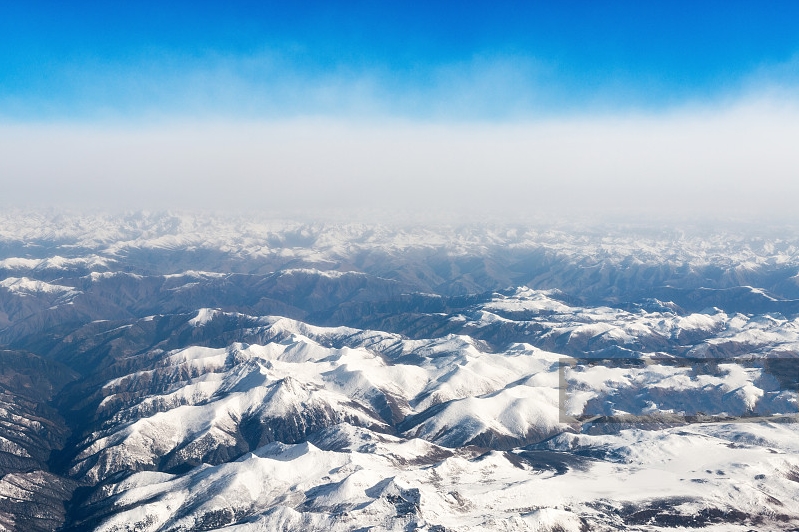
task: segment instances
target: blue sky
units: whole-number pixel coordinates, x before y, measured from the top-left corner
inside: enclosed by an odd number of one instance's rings
[[[388,115],[425,119],[463,119],[504,120],[578,113],[668,109],[678,105],[724,101],[767,87],[794,88],[799,80],[799,5],[795,2],[464,2],[142,2],[4,2],[0,8],[0,116],[18,120],[167,115],[204,116]]]
[[[794,198],[799,197],[799,155],[794,146],[799,129],[799,2],[680,1],[592,2],[156,2],[152,1],[50,2],[0,2],[0,207],[183,208],[249,209],[312,214],[334,208],[420,213],[449,210],[457,214],[589,213],[674,218],[685,216],[795,217]]]

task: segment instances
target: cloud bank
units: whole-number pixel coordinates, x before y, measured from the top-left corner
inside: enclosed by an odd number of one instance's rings
[[[14,124],[0,125],[0,179],[4,192],[0,205],[118,209],[197,209],[246,210],[315,216],[332,210],[359,212],[447,213],[471,219],[494,214],[511,218],[532,215],[628,215],[638,217],[681,217],[792,218],[799,187],[799,153],[793,142],[799,135],[799,106],[754,100],[720,108],[685,108],[664,113],[564,118],[523,122],[429,122],[394,119],[293,118],[267,121],[223,120],[179,120],[158,123]]]

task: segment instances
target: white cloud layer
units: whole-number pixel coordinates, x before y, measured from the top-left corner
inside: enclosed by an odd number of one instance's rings
[[[697,216],[793,218],[799,191],[799,106],[752,101],[718,109],[688,108],[659,115],[601,116],[514,123],[428,123],[417,121],[294,118],[282,121],[191,121],[150,124],[8,124],[0,126],[0,182],[3,190],[1,206],[179,209],[262,210],[311,216],[327,210],[446,212],[471,217],[493,213],[514,218],[535,215],[584,213],[641,216]]]

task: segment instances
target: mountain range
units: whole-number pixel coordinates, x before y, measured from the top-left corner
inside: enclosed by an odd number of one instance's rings
[[[472,531],[481,530],[793,530],[799,528],[799,238],[788,228],[763,229],[557,224],[419,225],[282,221],[259,217],[160,213],[87,215],[20,212],[0,213],[0,531],[374,530]]]

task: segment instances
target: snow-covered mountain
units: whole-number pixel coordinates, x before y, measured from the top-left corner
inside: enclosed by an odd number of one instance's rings
[[[430,530],[790,530],[799,527],[799,356],[799,241],[785,231],[760,234],[617,228],[473,226],[435,228],[277,222],[240,218],[140,214],[118,217],[4,213],[0,239],[0,530]]]

